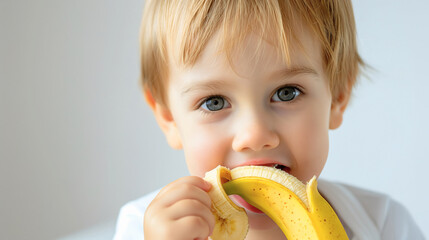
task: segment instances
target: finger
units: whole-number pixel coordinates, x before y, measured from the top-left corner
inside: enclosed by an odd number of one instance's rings
[[[208,207],[204,204],[196,200],[191,199],[187,199],[178,202],[170,207],[169,209],[170,219],[175,220],[177,220],[183,218],[187,216],[196,216],[200,217],[205,220],[207,224],[209,227],[209,234],[213,231],[215,223],[215,218],[210,209],[210,207]]]
[[[211,186],[211,184],[203,179],[199,177],[195,176],[187,176],[178,179],[172,182],[166,186],[160,191],[158,195],[160,195],[165,194],[163,193],[172,189],[170,188],[174,188],[180,185],[192,185],[197,187],[207,192],[210,190]]]
[[[171,188],[163,194],[156,197],[159,204],[163,207],[168,207],[172,205],[181,200],[188,199],[192,199],[197,200],[203,203],[208,207],[212,206],[211,205],[211,200],[208,194],[203,190],[193,185],[187,184],[180,184],[172,188]]]

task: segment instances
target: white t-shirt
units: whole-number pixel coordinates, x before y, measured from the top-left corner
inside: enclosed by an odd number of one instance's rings
[[[339,183],[318,179],[318,188],[320,192],[335,210],[341,221],[345,229],[350,240],[425,240],[423,234],[409,213],[403,206],[386,195]],[[144,239],[143,232],[143,223],[144,213],[149,204],[154,198],[159,190],[134,201],[128,203],[121,208],[117,222],[116,233],[113,240],[123,240]]]

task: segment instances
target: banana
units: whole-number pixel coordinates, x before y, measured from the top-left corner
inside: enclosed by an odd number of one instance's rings
[[[222,170],[212,170],[212,172],[222,172],[216,176],[227,176],[211,182],[213,186],[212,190],[221,194],[215,194],[219,197],[213,202],[215,215],[226,212],[233,211],[226,208],[235,209],[239,208],[230,201],[227,195],[238,194],[249,203],[261,210],[271,218],[278,225],[289,240],[296,239],[316,239],[321,240],[342,239],[348,239],[345,231],[335,212],[329,204],[320,194],[317,189],[317,181],[314,176],[306,186],[294,177],[281,170],[272,167],[260,166],[247,166],[236,168],[230,171],[224,167],[217,167]],[[247,231],[241,231],[239,238],[235,235],[223,236],[223,238],[216,238],[215,234],[211,235],[213,240],[221,239],[244,239]],[[234,228],[245,226],[244,228],[248,228],[248,221],[241,222],[243,218],[234,216]],[[221,229],[233,229],[230,227],[217,223]],[[225,201],[229,204],[215,205],[218,203]],[[222,223],[230,223],[224,218],[222,218]],[[218,184],[222,184],[223,188],[219,187],[214,188]],[[222,195],[225,200],[218,200]]]
[[[307,185],[302,184],[299,180],[283,171],[271,167],[257,166],[249,166],[247,167],[241,167],[231,170],[232,181],[228,181],[223,185],[225,192],[229,195],[234,194],[238,194],[249,203],[256,207],[268,215],[278,225],[289,240],[296,239],[317,239],[321,240],[336,239],[348,239],[345,231],[335,212],[329,204],[320,194],[317,189],[317,181],[314,176]]]
[[[222,186],[225,183],[231,180],[231,174],[229,169],[223,166],[219,166],[214,169],[206,173],[204,180],[205,180],[211,183],[212,187],[208,193],[212,201],[212,212],[215,217],[215,226],[212,235],[209,237],[213,240],[224,240],[228,239],[235,240],[241,240],[246,237],[248,230],[248,218],[244,209],[238,206],[231,201],[225,192]]]

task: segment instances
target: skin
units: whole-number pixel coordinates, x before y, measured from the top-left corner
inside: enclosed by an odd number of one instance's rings
[[[159,104],[147,90],[144,94],[171,147],[184,150],[187,165],[191,176],[179,179],[166,186],[153,201],[146,211],[144,223],[145,239],[206,239],[214,228],[214,220],[210,210],[210,200],[207,193],[211,186],[203,181],[204,174],[219,165],[223,165],[231,169],[243,165],[271,165],[275,163],[287,166],[287,171],[305,183],[314,175],[319,176],[325,164],[328,155],[329,143],[328,131],[341,125],[343,113],[347,105],[350,93],[342,93],[338,99],[333,100],[324,70],[320,44],[305,27],[296,32],[302,48],[292,41],[291,47],[291,61],[289,65],[284,62],[275,46],[265,39],[257,52],[255,48],[260,40],[258,35],[250,34],[242,47],[232,54],[232,65],[216,45],[217,35],[212,38],[193,67],[186,68],[171,61],[171,70],[167,84],[168,107]],[[264,214],[248,212],[250,228],[246,239],[286,239],[279,228]],[[281,98],[276,94],[282,89],[296,94],[291,98]],[[209,105],[208,100],[224,102],[225,104]],[[220,107],[219,111],[211,111],[213,106]]]

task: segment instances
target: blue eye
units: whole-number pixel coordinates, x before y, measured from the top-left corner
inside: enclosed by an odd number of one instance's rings
[[[297,87],[289,86],[288,86],[278,89],[271,99],[274,101],[290,101],[294,100],[297,96],[301,94],[301,92]]]
[[[213,96],[208,98],[202,103],[201,107],[209,111],[218,111],[223,109],[224,108],[229,106],[229,104],[223,97],[219,96]]]

